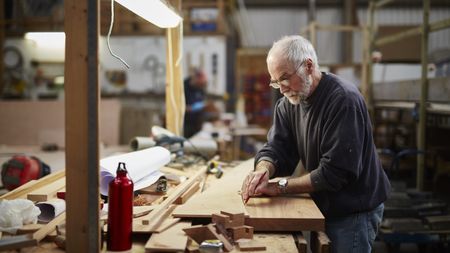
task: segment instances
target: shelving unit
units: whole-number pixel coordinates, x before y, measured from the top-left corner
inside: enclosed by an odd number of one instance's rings
[[[409,29],[409,30],[381,38],[376,38],[376,27],[375,16],[376,10],[380,8],[395,1],[393,0],[378,0],[380,1],[371,0],[369,4],[368,13],[368,29],[370,34],[368,43],[369,49],[366,54],[370,54],[376,46],[381,46],[398,41],[416,35],[421,34],[421,54],[422,74],[420,92],[420,99],[416,101],[419,105],[417,131],[417,149],[424,152],[417,154],[417,177],[416,186],[419,190],[423,190],[424,186],[424,180],[425,164],[427,152],[426,141],[427,113],[428,113],[427,104],[429,91],[428,68],[428,43],[429,33],[450,27],[450,19],[441,20],[433,23],[429,23],[430,1],[428,0],[423,1],[423,21],[422,25]],[[368,70],[369,70],[366,81],[368,85],[369,98],[372,98],[373,85],[372,80],[372,72],[373,62],[369,59]]]

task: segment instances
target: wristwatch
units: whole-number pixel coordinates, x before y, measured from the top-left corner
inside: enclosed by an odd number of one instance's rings
[[[279,190],[282,194],[286,194],[287,192],[288,180],[285,178],[283,178],[279,180],[277,185]]]

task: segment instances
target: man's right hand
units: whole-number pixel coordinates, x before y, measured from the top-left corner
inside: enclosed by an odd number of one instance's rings
[[[244,204],[248,203],[249,198],[254,196],[258,196],[262,194],[259,189],[267,188],[271,172],[270,167],[274,168],[272,164],[266,161],[261,161],[256,165],[256,170],[249,173],[246,177],[243,183],[241,190],[241,194]],[[270,164],[270,166],[267,166],[266,162]]]

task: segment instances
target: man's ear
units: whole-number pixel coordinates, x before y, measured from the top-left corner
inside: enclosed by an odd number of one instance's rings
[[[306,69],[309,74],[311,74],[313,71],[314,66],[313,61],[309,58],[307,58],[305,64],[307,69]]]

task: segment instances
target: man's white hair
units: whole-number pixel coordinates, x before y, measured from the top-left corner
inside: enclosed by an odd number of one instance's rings
[[[320,69],[319,68],[317,57],[315,50],[312,45],[308,40],[303,37],[299,35],[292,35],[288,36],[285,36],[273,43],[272,47],[269,52],[267,58],[268,59],[276,53],[278,53],[277,57],[283,57],[293,66],[298,69],[303,62],[307,59],[311,59],[316,69]]]

